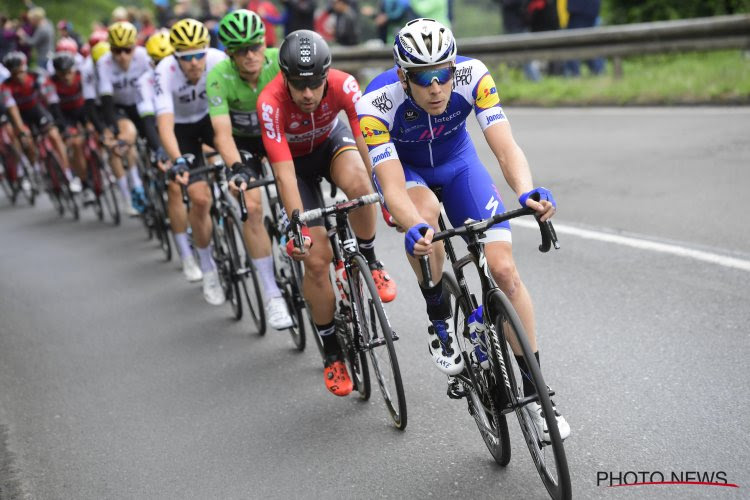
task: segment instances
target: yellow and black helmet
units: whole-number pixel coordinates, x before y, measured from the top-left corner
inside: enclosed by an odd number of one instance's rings
[[[104,55],[110,52],[110,44],[105,41],[98,43],[92,47],[91,52],[91,56],[95,64],[103,55]]]
[[[165,57],[173,53],[174,49],[170,42],[169,32],[163,30],[154,34],[147,39],[145,46],[148,54],[156,64]]]
[[[181,52],[205,48],[209,47],[210,39],[209,31],[203,23],[193,19],[186,18],[179,21],[173,25],[170,31],[170,42],[176,52]]]
[[[109,26],[108,31],[108,40],[111,46],[116,48],[131,47],[135,45],[136,41],[137,30],[134,25],[126,21],[120,21]]]

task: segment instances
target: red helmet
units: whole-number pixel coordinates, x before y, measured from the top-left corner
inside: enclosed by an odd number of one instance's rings
[[[86,43],[82,45],[79,51],[79,52],[84,58],[89,56],[90,52],[90,47],[88,43]]]
[[[57,43],[55,47],[55,52],[64,52],[77,53],[78,49],[78,45],[74,39],[70,37],[62,37]]]
[[[89,38],[88,43],[90,47],[94,47],[98,42],[104,42],[108,40],[108,33],[106,29],[101,30],[97,30],[91,33]]]

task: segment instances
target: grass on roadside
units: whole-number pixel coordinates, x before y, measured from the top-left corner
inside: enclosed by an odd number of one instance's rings
[[[493,71],[501,98],[504,103],[547,106],[572,105],[627,105],[713,103],[750,104],[750,56],[741,50],[643,56],[624,59],[622,63],[623,75],[621,79],[614,79],[612,62],[608,60],[606,74],[598,77],[589,75],[585,64],[581,65],[583,77],[577,79],[558,77],[546,77],[535,83],[526,80],[520,68],[513,68],[503,64]]]

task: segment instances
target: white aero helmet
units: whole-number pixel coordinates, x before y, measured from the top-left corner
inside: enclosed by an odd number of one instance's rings
[[[408,22],[397,34],[393,49],[395,63],[400,67],[406,69],[434,65],[450,61],[455,62],[457,50],[455,40],[451,31],[446,27],[437,21],[429,18],[420,18]]]

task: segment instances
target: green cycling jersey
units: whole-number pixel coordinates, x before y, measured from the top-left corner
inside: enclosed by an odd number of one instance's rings
[[[210,116],[230,115],[232,125],[233,135],[239,137],[261,137],[261,127],[256,110],[257,99],[263,89],[279,72],[278,55],[279,50],[275,48],[268,48],[265,52],[265,61],[258,78],[257,87],[253,88],[250,84],[241,78],[237,69],[231,58],[217,63],[207,75],[206,85]]]

